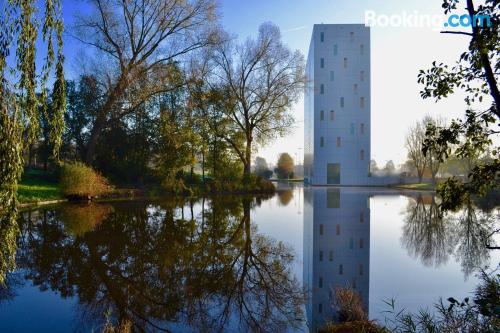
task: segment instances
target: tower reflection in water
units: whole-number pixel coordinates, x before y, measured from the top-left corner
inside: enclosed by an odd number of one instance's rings
[[[368,310],[369,284],[370,240],[370,215],[369,192],[363,192],[347,188],[304,188],[304,285],[308,293],[308,299],[306,305],[307,320],[310,331],[315,332],[327,322],[338,319],[334,305],[335,287],[351,287],[361,295],[366,310]]]

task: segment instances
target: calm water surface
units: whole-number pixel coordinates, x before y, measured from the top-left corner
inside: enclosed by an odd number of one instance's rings
[[[440,219],[435,198],[429,193],[350,188],[289,188],[283,185],[277,195],[267,198],[228,196],[183,201],[168,199],[151,202],[123,202],[92,204],[68,204],[24,212],[20,220],[21,234],[18,241],[17,270],[8,276],[8,288],[0,289],[0,332],[99,332],[106,320],[130,320],[137,331],[158,332],[284,331],[309,332],[335,318],[332,296],[336,286],[354,287],[361,295],[372,318],[383,321],[386,306],[383,301],[395,298],[397,307],[413,310],[432,306],[440,297],[462,298],[470,295],[477,283],[475,270],[486,265],[497,266],[500,260],[499,251],[486,250],[483,237],[493,229],[499,218],[498,199],[470,205],[457,213]]]

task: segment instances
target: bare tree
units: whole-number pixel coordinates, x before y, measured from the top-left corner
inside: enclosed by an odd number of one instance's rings
[[[424,125],[420,122],[419,122],[409,128],[409,131],[406,137],[405,147],[406,147],[408,154],[408,159],[412,161],[415,167],[420,184],[422,181],[423,174],[427,165],[427,158],[424,154],[422,150],[425,137],[426,130]]]
[[[216,65],[215,76],[219,85],[223,87],[227,94],[225,114],[230,123],[223,133],[218,133],[234,148],[244,167],[244,176],[250,175],[252,150],[254,143],[265,144],[271,139],[284,134],[293,123],[293,118],[289,112],[290,108],[298,99],[305,83],[304,66],[304,56],[298,51],[292,51],[282,43],[279,28],[270,23],[263,23],[259,29],[259,34],[256,40],[250,38],[240,45],[232,40],[225,42],[215,52],[215,61]]]
[[[92,14],[78,18],[76,26],[76,38],[82,42],[95,48],[101,64],[100,69],[104,96],[92,127],[86,153],[86,162],[92,162],[99,138],[109,119],[123,117],[153,96],[166,90],[167,64],[175,59],[192,51],[217,42],[217,35],[214,27],[216,6],[213,0],[92,0],[90,2],[94,9]],[[141,81],[141,89],[131,89],[136,81]]]

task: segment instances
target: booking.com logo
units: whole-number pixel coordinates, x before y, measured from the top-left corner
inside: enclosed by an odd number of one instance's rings
[[[478,27],[491,27],[491,17],[488,15],[477,15],[471,16],[467,14],[461,15],[453,14],[448,17],[448,21],[444,23],[444,27],[471,27],[469,26]]]
[[[379,14],[372,10],[367,10],[365,13],[365,25],[372,27],[393,27],[416,28],[431,28],[435,30],[440,30],[444,28],[478,27],[491,27],[491,17],[488,15],[479,15],[471,16],[467,14],[461,15],[453,14],[448,16],[440,15],[421,14],[417,11],[409,12],[404,11],[398,14],[389,15],[385,14]]]

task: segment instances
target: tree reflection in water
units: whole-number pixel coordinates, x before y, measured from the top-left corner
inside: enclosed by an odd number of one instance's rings
[[[442,215],[434,195],[428,194],[419,194],[414,198],[410,199],[407,208],[403,230],[402,243],[411,256],[420,258],[424,265],[438,267],[445,264],[452,255],[461,264],[463,273],[466,278],[489,261],[489,248],[493,247],[494,241],[492,237],[499,224],[498,213],[498,208],[492,208],[488,211],[481,210],[470,201],[457,213]]]
[[[55,210],[41,210],[38,215],[25,215],[21,224],[23,232],[19,242],[18,266],[26,271],[26,277],[43,290],[50,289],[58,292],[64,297],[78,296],[83,322],[94,321],[95,326],[102,324],[103,314],[110,310],[116,321],[131,320],[136,331],[168,331],[177,329],[209,332],[236,329],[242,331],[283,331],[288,327],[300,324],[303,293],[290,268],[294,258],[292,249],[282,243],[258,233],[251,221],[251,208],[259,202],[251,198],[230,198],[224,197],[211,200],[203,199],[186,203],[172,200],[151,204],[133,202],[83,206],[67,205]]]

